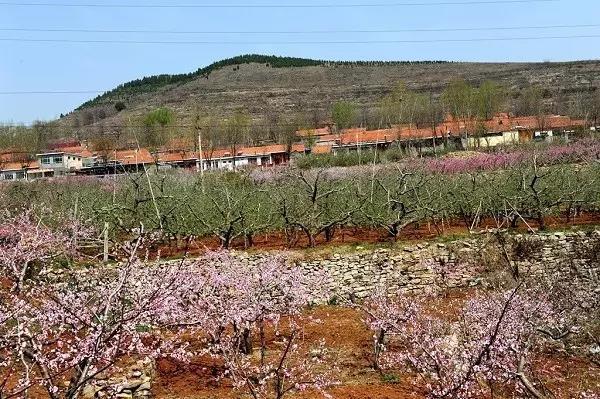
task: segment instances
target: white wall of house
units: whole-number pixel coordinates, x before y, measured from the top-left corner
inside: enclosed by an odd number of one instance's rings
[[[515,145],[519,143],[519,135],[518,131],[509,131],[499,134],[489,135],[481,137],[469,137],[469,148],[488,148],[495,147],[501,145]]]
[[[548,130],[546,131],[535,131],[534,134],[534,140],[551,142],[553,140],[554,136],[554,131],[552,130]]]
[[[34,169],[27,172],[27,180],[30,181],[43,178],[52,177],[55,175],[55,170],[51,169]]]
[[[0,172],[0,180],[7,181],[20,181],[25,180],[27,179],[27,175],[26,170],[5,170]]]
[[[45,154],[39,154],[37,157],[40,164],[42,168],[48,168],[60,170],[78,170],[84,167],[84,160],[81,156],[73,154],[59,153],[47,153]]]
[[[272,165],[273,161],[271,154],[266,154],[264,155],[241,156],[235,157],[235,167],[239,168],[251,165],[262,166]],[[212,170],[216,169],[227,170],[233,170],[234,165],[233,162],[233,157],[225,157],[221,158],[203,159],[202,166],[203,170]]]

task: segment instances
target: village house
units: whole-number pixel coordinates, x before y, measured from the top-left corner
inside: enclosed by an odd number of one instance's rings
[[[248,147],[237,148],[234,156],[231,149],[220,149],[203,151],[202,162],[202,170],[221,169],[231,170],[235,168],[253,166],[268,167],[286,164],[290,161],[291,155],[305,152],[305,148],[303,144],[298,143],[289,147],[283,144],[278,144],[262,146]]]
[[[138,173],[143,171],[148,167],[152,165],[158,165],[158,159],[152,155],[148,149],[140,148],[141,149],[104,151],[100,153],[93,153],[92,162],[75,171],[76,174],[83,175],[106,175],[128,173]]]
[[[53,177],[62,176],[74,173],[82,168],[91,166],[93,162],[93,154],[86,148],[82,146],[75,147],[69,147],[42,153],[35,155],[40,166],[40,171],[35,173],[42,175],[38,177]]]
[[[513,145],[534,141],[550,141],[559,136],[566,139],[577,130],[585,126],[584,121],[574,120],[569,117],[556,115],[542,116],[512,117],[506,113],[499,113],[489,120],[483,121],[473,119],[465,121],[449,117],[433,129],[409,125],[395,126],[386,129],[370,130],[359,128],[342,130],[333,135],[330,127],[308,130],[303,130],[296,132],[306,142],[311,142],[313,153],[326,153],[328,148],[333,153],[359,151],[365,149],[385,149],[393,146],[407,150],[413,150],[419,153],[430,151],[437,147],[453,143],[454,148],[465,149],[490,148],[503,145]]]
[[[11,162],[0,165],[0,180],[5,181],[23,181],[32,180],[37,178],[37,173],[39,170],[39,164],[34,161],[29,161],[25,162]]]
[[[384,150],[394,147],[419,154],[431,152],[435,149],[449,144],[458,149],[477,149],[539,141],[551,141],[558,137],[566,139],[586,125],[584,121],[574,120],[569,117],[552,115],[540,116],[513,117],[505,113],[501,113],[486,121],[473,120],[463,121],[448,118],[433,129],[408,125],[394,126],[386,129],[370,130],[363,128],[355,128],[336,131],[330,126],[296,132],[303,141],[292,145],[277,144],[249,147],[205,149],[200,153],[186,149],[178,150],[172,146],[153,154],[147,149],[107,150],[93,153],[84,146],[75,142],[38,154],[33,158],[27,154],[17,153],[0,153],[0,180],[7,181],[31,180],[76,174],[87,175],[104,175],[142,172],[152,166],[159,168],[181,168],[197,170],[229,170],[248,167],[270,167],[289,163],[293,156],[299,154],[332,154],[371,150]]]
[[[23,181],[31,179],[31,172],[39,168],[39,165],[33,160],[29,154],[17,151],[8,151],[0,153],[0,181]]]

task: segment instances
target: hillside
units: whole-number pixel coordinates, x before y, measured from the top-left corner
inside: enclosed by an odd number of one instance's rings
[[[397,62],[334,62],[294,58],[269,57],[251,55],[220,61],[190,74],[148,77],[127,83],[97,98],[87,102],[60,120],[63,127],[74,127],[84,131],[89,127],[119,130],[129,118],[135,120],[156,107],[167,106],[176,112],[178,125],[190,124],[196,108],[203,115],[225,118],[236,110],[243,109],[252,115],[256,124],[276,124],[299,115],[308,122],[326,119],[332,103],[341,100],[353,101],[359,105],[363,116],[373,121],[377,103],[401,80],[414,90],[439,94],[447,83],[457,78],[462,78],[476,85],[485,80],[494,80],[510,90],[513,101],[519,95],[519,91],[530,85],[539,85],[545,88],[545,99],[556,104],[556,112],[561,112],[576,93],[585,92],[600,85],[600,61],[582,61],[562,63],[523,63]],[[116,102],[123,102],[127,109],[120,112],[115,111]]]

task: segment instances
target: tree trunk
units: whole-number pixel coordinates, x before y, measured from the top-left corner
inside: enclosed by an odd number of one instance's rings
[[[241,347],[240,349],[242,353],[246,355],[250,355],[252,353],[253,349],[251,335],[250,329],[246,328],[242,331],[242,336]]]
[[[384,329],[380,329],[376,338],[374,346],[374,361],[373,365],[374,369],[378,370],[380,369],[379,362],[382,351],[383,352],[385,336],[385,331]]]
[[[249,233],[245,234],[245,247],[246,249],[250,247],[254,246],[253,235],[252,233]]]
[[[335,226],[332,226],[325,228],[325,230],[324,230],[326,242],[330,242],[333,240],[335,233]]]
[[[545,222],[545,218],[544,217],[543,212],[539,211],[537,213],[537,219],[540,232],[541,231],[545,231],[547,227]]]
[[[539,399],[548,399],[545,395],[536,389],[532,382],[528,379],[524,372],[525,361],[524,357],[521,357],[517,374],[518,378],[526,389],[534,398]]]

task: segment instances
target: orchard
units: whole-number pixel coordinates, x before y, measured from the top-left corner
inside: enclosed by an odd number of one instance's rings
[[[600,295],[597,268],[600,261],[600,238],[591,235],[584,248],[571,248],[564,271],[530,274],[519,269],[517,252],[507,251],[504,244],[515,230],[533,237],[556,226],[571,227],[600,215],[600,165],[594,145],[580,143],[568,148],[553,147],[542,153],[528,152],[483,155],[470,159],[446,158],[344,168],[291,168],[197,175],[166,172],[101,179],[83,178],[0,186],[0,399],[25,398],[61,399],[127,397],[117,381],[131,361],[140,360],[156,369],[151,394],[159,398],[400,398],[597,398],[600,391]],[[439,281],[428,290],[408,291],[380,283],[367,298],[334,295],[328,288],[332,277],[327,269],[308,272],[295,261],[298,252],[271,252],[253,262],[231,248],[257,248],[257,241],[280,236],[285,249],[317,246],[352,232],[373,232],[392,246],[409,229],[426,229],[439,236],[455,232],[458,225],[467,236],[487,231],[495,236],[502,263],[482,257],[450,266],[424,258],[419,263]],[[446,283],[463,272],[462,266],[481,274],[478,284],[456,287]],[[315,256],[312,247],[302,256]],[[534,251],[522,245],[520,252]],[[175,258],[163,259],[164,252]]]

